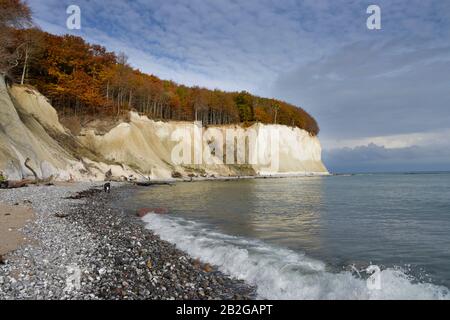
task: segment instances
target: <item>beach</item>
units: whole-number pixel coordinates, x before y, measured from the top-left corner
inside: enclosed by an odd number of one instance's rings
[[[34,218],[34,214],[31,208],[25,205],[20,205],[18,202],[13,205],[8,205],[0,204],[0,256],[2,256],[9,252],[14,250],[24,244],[28,240],[18,231]]]
[[[25,188],[2,190],[0,194],[3,216],[5,208],[10,208],[18,204],[19,208],[29,208],[30,218],[15,231],[16,244],[5,252],[0,269],[0,300],[9,299],[86,299],[91,300],[106,299],[249,299],[254,297],[254,288],[240,281],[230,278],[218,271],[215,267],[192,258],[148,230],[138,216],[111,206],[112,198],[116,201],[127,194],[127,187],[113,182],[111,193],[104,193],[100,183],[74,183],[55,186],[34,186]],[[78,269],[80,277],[78,286],[71,286],[73,277]],[[2,246],[12,243],[9,238],[1,236]],[[16,240],[23,238],[28,241]]]

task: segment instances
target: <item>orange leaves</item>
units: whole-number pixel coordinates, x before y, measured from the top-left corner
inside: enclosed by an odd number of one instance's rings
[[[99,45],[90,45],[81,38],[69,35],[59,36],[43,33],[44,37],[43,53],[30,70],[30,78],[40,91],[52,99],[54,105],[57,110],[65,112],[106,114],[119,116],[132,109],[157,119],[192,120],[201,120],[205,124],[223,124],[259,121],[265,123],[276,123],[300,127],[315,135],[319,132],[317,122],[302,109],[281,101],[257,97],[247,92],[233,93],[196,87],[192,88],[163,80],[135,69],[128,65],[125,54],[115,55]]]
[[[64,36],[57,36],[45,33],[45,53],[38,63],[42,73],[34,75],[35,79],[34,82],[43,93],[53,98],[57,101],[63,101],[64,106],[60,106],[55,101],[55,107],[73,107],[74,104],[89,109],[95,109],[100,108],[107,103],[101,91],[102,84],[101,79],[105,74],[105,66],[114,62],[114,55],[107,53],[105,49],[98,46],[92,47],[81,38],[68,35]]]
[[[11,27],[20,28],[29,26],[31,23],[31,11],[24,1],[20,0],[0,0],[0,28]]]
[[[272,118],[270,114],[266,112],[263,108],[258,106],[258,107],[255,108],[255,120],[264,123],[270,123],[272,122]]]
[[[165,81],[132,68],[127,62],[127,57],[124,53],[115,54],[98,45],[90,45],[81,38],[69,35],[59,36],[46,33],[36,29],[20,30],[29,24],[32,16],[28,7],[22,0],[0,0],[0,68],[0,72],[11,71],[17,76],[21,75],[22,81],[25,77],[44,94],[51,98],[55,108],[61,112],[73,112],[77,115],[89,113],[104,113],[120,115],[132,108],[157,119],[200,120],[207,124],[222,124],[259,121],[267,123],[277,123],[301,127],[315,136],[320,131],[316,121],[302,109],[281,101],[257,97],[247,92],[233,93],[196,87],[191,88],[169,81]],[[25,52],[26,60],[21,59],[21,49]]]

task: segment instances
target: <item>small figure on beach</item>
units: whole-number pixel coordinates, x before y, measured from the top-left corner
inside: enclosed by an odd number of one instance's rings
[[[104,186],[104,192],[106,193],[110,193],[111,185],[109,182],[107,183],[105,183]]]

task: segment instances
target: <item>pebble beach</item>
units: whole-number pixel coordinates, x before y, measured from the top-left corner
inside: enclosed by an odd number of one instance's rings
[[[28,206],[35,212],[35,218],[26,224],[20,231],[26,240],[23,245],[3,256],[0,265],[0,300],[22,299],[39,300],[49,299],[60,300],[76,299],[85,300],[160,299],[164,300],[251,299],[255,297],[255,288],[221,273],[216,268],[187,255],[145,228],[143,223],[137,215],[114,207],[112,199],[116,200],[126,196],[128,187],[113,183],[111,194],[103,192],[101,184],[79,183],[54,186],[34,186],[25,188],[0,190],[0,203],[12,206]],[[67,280],[79,271],[79,286],[70,286],[72,281]]]

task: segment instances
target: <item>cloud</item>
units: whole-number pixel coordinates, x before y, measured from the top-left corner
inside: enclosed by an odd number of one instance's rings
[[[30,4],[38,21],[48,30],[59,33],[73,33],[82,35],[91,41],[99,41],[110,49],[130,51],[131,62],[143,70],[165,78],[191,84],[200,80],[202,85],[213,87],[218,84],[237,90],[250,89],[264,95],[271,94],[269,88],[278,75],[319,57],[329,56],[343,45],[367,39],[368,35],[365,23],[367,16],[365,10],[371,1],[351,0],[332,1],[328,0],[286,0],[281,2],[276,0],[219,1],[215,0],[195,0],[191,1],[177,0],[133,0],[129,1],[113,0],[107,2],[96,0],[33,0]],[[383,21],[385,32],[402,36],[417,24],[423,32],[436,32],[449,23],[444,11],[450,7],[440,1],[433,1],[425,5],[420,1],[396,1],[395,6],[392,1],[380,0],[380,4],[387,13]],[[72,31],[65,29],[66,7],[72,4],[80,5],[82,15],[82,31]],[[434,19],[424,24],[427,14],[436,16],[437,24]],[[384,37],[381,33],[370,35],[371,40]]]
[[[389,41],[353,43],[342,48],[333,55],[309,63],[292,72],[287,73],[280,77],[274,87],[274,92],[290,101],[304,106],[308,110],[312,110],[319,120],[323,133],[327,139],[337,138],[346,139],[375,136],[425,132],[450,128],[450,92],[448,88],[450,81],[450,47],[447,43],[439,45],[411,38],[411,43],[398,43]]]
[[[164,78],[171,79],[188,84],[200,84],[211,88],[220,83],[222,89],[247,90],[255,91],[276,77],[279,72],[302,60],[305,55],[321,49],[321,45],[315,41],[308,12],[312,12],[311,2],[285,1],[281,5],[276,1],[198,1],[118,1],[76,1],[81,8],[83,29],[79,32],[64,30],[66,15],[64,9],[75,1],[35,0],[31,4],[39,21],[52,31],[80,34],[91,41],[100,41],[110,49],[141,52],[141,55],[130,55],[131,61],[135,66]],[[153,70],[154,61],[162,66]]]
[[[335,173],[358,172],[398,172],[421,171],[450,171],[450,144],[444,147],[435,145],[423,146],[414,146],[406,148],[400,148],[388,149],[384,147],[373,144],[352,148],[344,148],[324,151],[323,158],[325,164],[330,171]]]
[[[406,148],[416,146],[427,146],[431,145],[442,146],[450,146],[450,129],[445,129],[445,130],[422,133],[415,133],[386,136],[371,137],[351,139],[322,139],[322,146],[330,150],[334,149],[351,148],[368,145],[372,143],[386,148],[387,149],[393,149]]]

